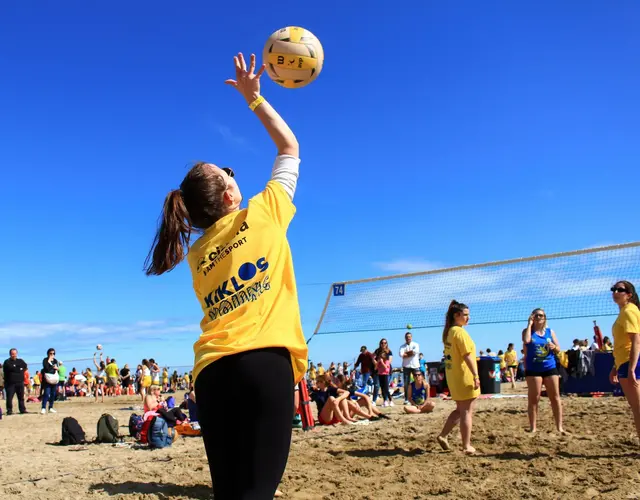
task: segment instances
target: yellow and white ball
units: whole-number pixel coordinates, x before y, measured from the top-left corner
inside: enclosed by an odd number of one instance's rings
[[[307,85],[316,79],[322,70],[324,59],[324,51],[318,38],[309,31],[300,27],[285,27],[273,33],[268,39],[263,52],[263,61],[266,65],[266,72],[273,81],[286,88],[299,88]]]

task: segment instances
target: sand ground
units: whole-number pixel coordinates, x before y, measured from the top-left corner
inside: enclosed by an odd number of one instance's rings
[[[640,446],[632,431],[631,414],[623,398],[597,398],[565,397],[563,401],[565,413],[565,426],[573,434],[563,437],[554,433],[550,408],[546,401],[542,402],[539,431],[534,437],[526,433],[526,398],[479,400],[474,421],[473,443],[482,455],[467,458],[458,451],[444,452],[433,441],[454,402],[440,401],[432,415],[405,416],[400,405],[387,410],[392,419],[373,422],[365,426],[322,427],[310,432],[295,430],[289,462],[281,488],[289,499],[419,499],[435,497],[446,499],[486,498],[503,500],[512,498],[543,499],[603,498],[618,499],[640,498]],[[117,418],[126,436],[130,406],[140,404],[135,397],[122,397],[97,404],[88,398],[56,404],[58,414],[13,415],[0,421],[0,497],[46,500],[93,498],[151,499],[168,500],[209,498],[210,479],[201,438],[181,438],[169,449],[152,451],[107,445],[61,447],[54,444],[60,440],[62,418],[71,415],[78,419],[90,439],[95,436],[96,422],[102,413],[109,412]],[[459,436],[456,431],[451,440],[455,450],[460,445]],[[38,412],[38,404],[28,404],[28,411]],[[514,393],[524,394],[524,389],[521,385]]]

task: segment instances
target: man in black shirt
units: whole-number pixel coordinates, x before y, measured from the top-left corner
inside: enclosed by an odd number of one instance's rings
[[[17,394],[19,410],[21,414],[27,413],[24,400],[24,391],[25,385],[24,374],[27,369],[27,365],[23,360],[18,358],[18,350],[14,348],[10,350],[10,358],[3,363],[3,369],[5,382],[7,415],[13,414],[13,396]]]

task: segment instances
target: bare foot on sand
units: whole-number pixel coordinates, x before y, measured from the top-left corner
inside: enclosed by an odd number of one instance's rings
[[[446,437],[438,436],[437,439],[438,444],[440,445],[442,449],[446,451],[450,450],[450,446]]]
[[[468,448],[464,449],[463,450],[464,454],[467,455],[476,455],[477,453],[476,449],[474,447],[470,446]]]

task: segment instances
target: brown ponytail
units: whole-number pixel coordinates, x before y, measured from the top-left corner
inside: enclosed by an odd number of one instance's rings
[[[449,329],[453,326],[455,315],[462,312],[469,307],[464,304],[460,303],[455,300],[452,300],[447,311],[445,319],[445,324],[443,332],[442,339],[443,344],[446,344]]]
[[[183,260],[189,245],[192,228],[188,212],[183,201],[181,191],[177,189],[170,192],[165,199],[161,220],[151,249],[144,263],[146,275],[160,275],[171,270]]]
[[[228,212],[222,196],[227,188],[226,180],[219,174],[220,170],[213,165],[203,162],[198,162],[189,171],[183,180],[179,189],[171,191],[165,199],[161,221],[151,249],[144,263],[144,268],[146,275],[160,275],[173,269],[183,260],[189,247],[190,237],[193,232],[201,232],[209,228]]]

